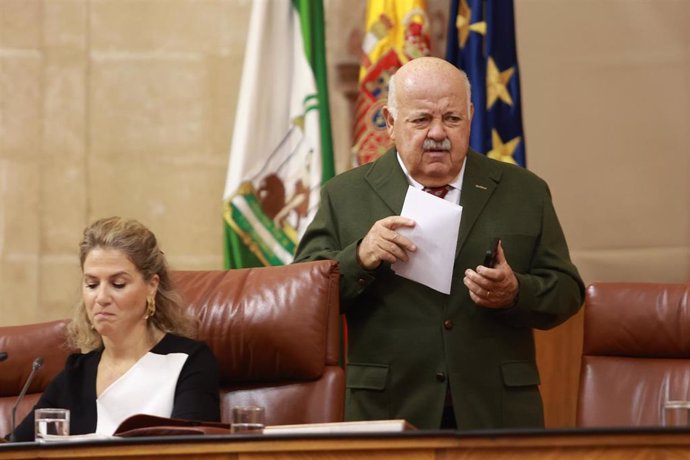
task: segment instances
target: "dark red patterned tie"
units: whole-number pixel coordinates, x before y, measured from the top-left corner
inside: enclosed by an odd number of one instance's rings
[[[443,185],[445,186],[433,187],[424,187],[423,190],[424,191],[428,193],[432,194],[442,199],[443,199],[451,188],[451,186],[449,185]]]

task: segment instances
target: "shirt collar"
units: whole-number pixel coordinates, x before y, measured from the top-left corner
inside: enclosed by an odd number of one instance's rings
[[[409,184],[416,188],[422,190],[424,186],[412,178],[405,166],[399,153],[396,151],[397,158],[398,162],[402,169],[407,179]],[[462,186],[466,163],[467,156],[463,160],[463,164],[459,173],[453,180],[448,183],[448,185],[452,186],[454,189],[461,190]]]

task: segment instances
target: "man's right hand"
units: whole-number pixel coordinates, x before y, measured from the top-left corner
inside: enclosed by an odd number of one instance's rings
[[[360,266],[367,270],[374,270],[384,261],[393,263],[399,260],[408,261],[408,251],[412,252],[416,251],[416,246],[412,241],[396,232],[399,227],[414,227],[415,223],[412,219],[399,216],[389,216],[374,223],[373,225],[360,244],[357,250],[357,255]]]

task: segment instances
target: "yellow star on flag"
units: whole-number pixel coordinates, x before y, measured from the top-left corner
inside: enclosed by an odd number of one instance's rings
[[[514,152],[521,139],[520,135],[505,143],[504,144],[496,129],[492,129],[492,150],[486,154],[490,158],[504,162],[513,164],[517,164],[513,157]]]
[[[493,59],[494,58],[489,57],[487,67],[487,110],[491,108],[497,99],[500,99],[508,105],[512,105],[512,98],[507,88],[507,85],[511,78],[514,72],[514,66],[500,72]]]
[[[482,35],[486,35],[486,22],[483,21],[472,24],[470,23],[471,17],[471,10],[468,5],[466,0],[461,0],[461,1],[458,7],[458,13],[456,19],[456,26],[460,43],[460,47],[463,49],[469,36],[470,31],[478,32]]]

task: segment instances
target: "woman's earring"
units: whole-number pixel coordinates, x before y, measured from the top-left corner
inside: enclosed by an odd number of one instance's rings
[[[156,308],[155,297],[148,297],[147,300],[146,313],[144,317],[147,320],[155,315],[156,311]]]

